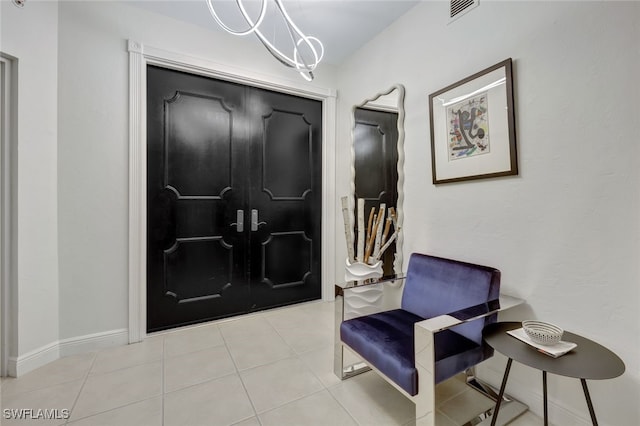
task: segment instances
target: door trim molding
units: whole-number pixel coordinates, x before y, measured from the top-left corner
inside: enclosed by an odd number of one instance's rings
[[[155,65],[187,72],[322,101],[323,124],[322,139],[322,251],[321,255],[322,271],[322,300],[331,300],[335,267],[334,249],[335,245],[335,195],[335,150],[336,90],[320,87],[214,62],[204,59],[155,48],[130,39],[127,48],[129,56],[129,256],[128,286],[129,290],[129,343],[141,342],[146,336],[146,161],[146,65]]]
[[[10,362],[10,357],[16,355],[17,349],[17,333],[18,325],[17,306],[16,269],[17,261],[16,225],[17,215],[16,193],[17,183],[17,93],[18,59],[0,51],[0,65],[2,75],[0,79],[2,95],[0,110],[1,114],[0,121],[0,160],[1,164],[0,193],[1,204],[0,211],[0,376],[11,375]]]

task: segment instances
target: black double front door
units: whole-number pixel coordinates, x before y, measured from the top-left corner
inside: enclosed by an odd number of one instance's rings
[[[321,297],[321,152],[322,102],[153,66],[147,68],[147,328],[150,332]]]

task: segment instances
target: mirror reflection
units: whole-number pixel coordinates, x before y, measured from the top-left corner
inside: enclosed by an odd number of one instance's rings
[[[372,265],[379,258],[383,263],[382,267],[384,275],[400,273],[402,266],[402,204],[403,196],[402,185],[404,180],[403,169],[404,156],[403,152],[404,132],[404,86],[395,85],[388,90],[380,93],[353,108],[352,148],[352,204],[355,208],[354,215],[354,232],[358,237],[354,242],[354,249],[361,261]],[[358,199],[364,200],[364,208],[360,207],[362,217],[359,217]],[[385,247],[385,242],[389,243],[388,248],[375,257],[376,250]]]

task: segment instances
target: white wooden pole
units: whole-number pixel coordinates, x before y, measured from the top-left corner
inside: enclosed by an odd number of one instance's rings
[[[348,202],[349,198],[346,196],[341,198],[345,237],[347,246],[347,251],[350,263],[354,263],[354,245],[351,221],[349,215]]]
[[[366,230],[364,224],[364,212],[365,200],[361,198],[357,200],[357,211],[358,229],[357,252],[357,259],[360,263],[364,261],[365,238]]]

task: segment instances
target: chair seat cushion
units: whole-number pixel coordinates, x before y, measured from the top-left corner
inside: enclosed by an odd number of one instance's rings
[[[397,309],[344,321],[340,328],[341,340],[363,357],[365,361],[379,370],[412,396],[418,394],[418,374],[415,365],[414,340],[414,324],[424,319],[403,309]],[[446,330],[435,334],[436,384],[484,359],[482,348],[474,342],[450,330]]]

